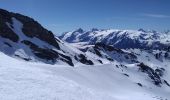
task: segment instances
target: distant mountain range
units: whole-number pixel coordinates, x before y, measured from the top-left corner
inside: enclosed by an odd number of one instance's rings
[[[106,29],[102,30],[98,29],[93,29],[89,31],[85,31],[81,28],[71,32],[67,32],[58,37],[60,38],[60,39],[69,43],[84,42],[85,42],[88,44],[94,44],[99,42],[104,44],[109,45],[122,49],[132,48],[147,49],[166,49],[170,48],[170,32],[168,31],[164,33],[162,33],[155,31],[146,31],[142,29],[136,30],[124,30]]]

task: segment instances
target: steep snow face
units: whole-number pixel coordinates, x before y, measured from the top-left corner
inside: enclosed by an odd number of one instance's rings
[[[153,49],[157,49],[168,48],[166,47],[170,46],[170,42],[169,40],[170,34],[160,33],[159,33],[155,31],[147,31],[141,30],[141,29],[137,31],[135,30],[117,30],[111,29],[107,30],[96,30],[84,31],[81,33],[77,33],[76,31],[76,35],[74,32],[70,32],[66,33],[61,36],[58,37],[64,41],[71,43],[82,42],[87,42],[90,44],[94,44],[100,42],[108,45],[112,45],[119,48],[138,48],[143,49],[143,48],[147,49],[151,48]]]
[[[67,64],[71,66],[75,66],[75,64],[79,64],[80,63],[90,65],[97,64],[101,63],[96,60],[90,57],[91,56],[87,57],[84,53],[73,47],[68,45],[68,44],[63,42],[59,39],[53,35],[54,34],[44,28],[37,22],[33,20],[33,19],[23,15],[17,14],[0,9],[0,19],[2,19],[2,21],[0,21],[0,48],[0,52],[2,52],[10,56],[28,61],[41,62],[47,63],[50,64]],[[83,32],[84,31],[80,29],[75,32],[75,33],[79,32]]]
[[[127,68],[119,66],[119,63],[108,64],[106,65],[86,66],[72,67],[60,65],[51,65],[39,63],[35,63],[22,61],[9,57],[2,53],[0,53],[0,59],[1,57],[0,66],[0,76],[1,74],[0,81],[1,85],[0,86],[1,90],[0,91],[0,100],[33,100],[37,99],[44,100],[50,99],[51,100],[55,99],[62,100],[68,100],[72,99],[77,100],[133,100],[131,99],[140,100],[170,100],[169,92],[170,94],[170,88],[164,84],[162,87],[158,87],[153,84],[145,73],[139,71],[138,67],[134,64],[126,64]]]
[[[52,60],[53,59],[45,59],[48,58],[44,55],[42,54],[41,56],[40,54],[41,50],[44,54],[45,53],[45,48],[48,51],[48,50],[52,52],[53,49],[59,50],[57,48],[51,45],[44,41],[43,41],[36,37],[31,38],[25,35],[22,30],[23,28],[23,23],[14,17],[11,18],[12,24],[8,22],[6,22],[6,24],[19,38],[18,42],[14,42],[9,39],[8,39],[1,37],[0,38],[1,38],[0,43],[1,44],[0,51],[1,51],[7,54],[8,55],[18,58],[19,58],[30,61],[40,61],[48,63],[53,63]],[[36,56],[36,54],[38,54],[39,52],[39,56]],[[51,54],[50,53],[50,52],[46,52],[47,53]],[[44,51],[42,51],[43,49]],[[50,61],[47,61],[48,60]]]

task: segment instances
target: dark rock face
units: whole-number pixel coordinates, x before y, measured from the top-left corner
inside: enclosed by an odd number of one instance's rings
[[[56,51],[51,48],[54,48],[58,50],[62,49],[59,47],[60,40],[56,39],[52,32],[47,30],[41,26],[38,22],[31,18],[17,13],[8,12],[8,11],[1,9],[0,10],[0,37],[8,39],[11,41],[16,42],[17,47],[21,47],[18,45],[22,45],[23,44],[29,47],[33,54],[37,57],[43,60],[49,61],[53,63],[57,62],[59,60],[63,61],[72,66],[74,66],[74,63],[73,65],[72,61],[71,57],[67,56]],[[14,24],[12,18],[14,18],[21,22],[23,25],[22,29],[21,29],[23,33],[29,40],[22,40],[21,42],[19,41],[20,37],[17,33],[13,32],[14,31],[10,29],[15,27],[12,26]],[[45,46],[43,47],[42,45],[40,48],[39,44],[37,44],[31,41],[32,37],[33,39],[34,37],[38,38],[40,41],[40,42],[49,44],[50,47],[49,48]],[[11,50],[15,50],[14,49],[10,43],[6,42],[3,44],[11,48]],[[20,55],[14,54],[15,56],[23,59],[27,61],[32,60],[30,59],[21,57]],[[9,27],[8,25],[9,25],[11,26]],[[6,23],[10,23],[8,24]],[[22,49],[24,49],[23,47]],[[51,47],[52,46],[54,47]]]
[[[74,32],[74,33],[79,32],[79,33],[83,33],[85,31],[81,28],[80,28],[75,31]]]
[[[12,14],[7,11],[0,9],[0,36],[4,38],[6,38],[14,42],[18,42],[19,38],[18,35],[17,35],[7,26],[6,22],[12,23],[11,19],[12,15]]]
[[[37,57],[48,60],[52,60],[52,62],[55,62],[56,58],[60,57],[59,56],[58,53],[54,51],[55,50],[41,48],[34,44],[35,43],[33,43],[29,41],[25,40],[21,42],[23,43],[31,48],[33,52]]]
[[[75,66],[74,65],[71,58],[68,56],[61,54],[58,55],[62,57],[60,59],[65,62],[71,66]]]
[[[94,45],[96,46],[94,47],[99,49],[101,47],[105,49],[105,50],[112,51],[116,51],[122,53],[124,52],[120,49],[116,48],[115,48],[112,46],[106,45],[102,43],[97,43]]]
[[[160,86],[162,83],[161,79],[160,74],[156,73],[158,72],[154,70],[148,66],[142,63],[141,63],[137,66],[139,66],[141,71],[147,74],[148,74],[148,75],[153,81],[155,85]]]
[[[75,58],[78,62],[79,61],[84,64],[89,65],[93,65],[94,63],[90,60],[86,59],[88,58],[86,57],[82,54],[78,55],[78,58],[76,55]]]
[[[129,77],[129,75],[125,73],[122,75]]]
[[[29,18],[29,17],[18,14],[16,14],[14,15],[16,19],[20,20],[23,24],[23,28],[22,30],[25,35],[31,38],[36,37],[43,41],[44,41],[50,44],[59,49],[60,49],[59,45],[56,40],[56,39],[51,31],[49,31],[44,28],[36,21],[31,18]]]
[[[12,21],[11,18],[13,17],[20,21],[21,23],[22,21],[23,26],[22,30],[25,35],[31,38],[36,37],[45,42],[51,45],[52,45],[58,49],[60,49],[59,45],[56,40],[56,39],[53,34],[53,33],[47,30],[41,26],[38,22],[33,20],[32,18],[19,14],[6,11],[7,10],[0,9],[0,21],[1,19],[0,24],[0,36],[11,40],[11,41],[16,42],[19,40],[19,36],[16,35],[18,34],[16,34],[7,26],[6,22],[11,23],[12,25]]]
[[[102,58],[105,58],[111,61],[118,60],[116,61],[121,61],[125,60],[129,62],[138,62],[137,60],[137,56],[131,53],[129,53],[125,52],[120,49],[116,48],[112,46],[106,45],[102,43],[97,43],[94,45],[95,46],[86,50],[88,50],[93,53],[97,55]]]
[[[144,86],[140,83],[137,83],[138,86],[142,87]]]
[[[164,83],[168,86],[170,87],[170,84],[165,80],[164,79]]]
[[[73,62],[72,64],[72,59],[69,57],[59,53],[51,49],[45,48],[41,48],[36,45],[33,43],[29,41],[25,40],[21,42],[23,43],[31,48],[33,53],[38,57],[42,59],[44,59],[48,61],[49,61],[49,60],[53,62],[51,63],[55,63],[57,60],[58,59],[59,59],[67,63],[72,66],[74,66]]]
[[[54,37],[53,33],[43,28],[40,24],[33,20],[31,21],[26,22],[22,25],[24,25],[22,30],[25,34],[27,36],[31,38],[36,37],[42,40],[43,41],[44,41],[56,47],[56,48],[60,49],[58,43],[57,43],[55,38]]]
[[[169,56],[169,53],[167,51],[164,56],[166,58],[170,57]]]

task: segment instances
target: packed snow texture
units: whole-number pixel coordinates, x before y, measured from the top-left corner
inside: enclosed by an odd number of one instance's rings
[[[39,63],[28,62],[22,61],[9,57],[2,53],[0,53],[0,93],[0,99],[3,100],[170,100],[170,89],[167,87],[160,88],[150,83],[146,78],[144,73],[138,71],[135,65],[131,64],[132,65],[126,65],[129,67],[126,69],[120,69],[115,67],[116,63],[111,65],[111,64],[106,65],[86,66],[74,67],[58,65],[51,65]],[[143,87],[137,85],[138,81],[139,82],[143,83]],[[128,73],[129,77],[125,76],[124,73]]]

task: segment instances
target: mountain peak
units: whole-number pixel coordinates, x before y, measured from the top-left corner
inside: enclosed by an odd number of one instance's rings
[[[8,12],[8,11],[0,8],[0,12]]]
[[[166,30],[165,33],[166,34],[170,34],[170,30]]]
[[[141,29],[137,29],[139,30],[137,31],[146,32],[143,28],[139,28]]]
[[[94,31],[98,31],[100,30],[96,28],[92,28],[91,31],[94,32]]]
[[[78,28],[78,29],[73,32],[76,32],[83,33],[85,31],[81,28]]]

